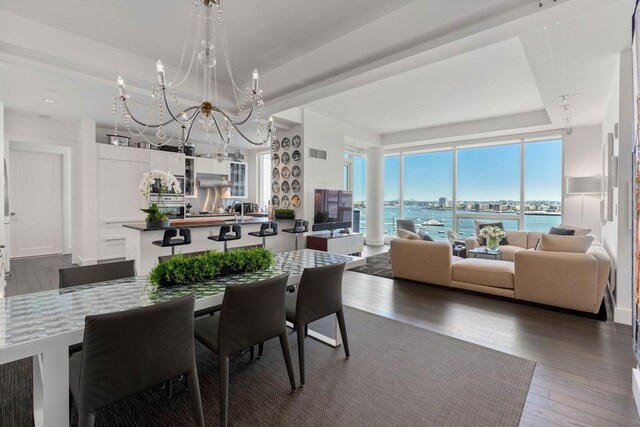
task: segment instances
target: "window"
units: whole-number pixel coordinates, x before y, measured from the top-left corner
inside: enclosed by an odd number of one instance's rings
[[[258,196],[259,198],[259,206],[266,210],[271,198],[271,153],[263,153],[258,155],[259,192]]]
[[[350,172],[350,164],[345,163],[343,167],[343,190],[350,190],[350,183],[351,179]]]
[[[401,156],[390,156],[384,158],[384,233],[388,235],[396,235],[396,222],[400,215],[400,176]]]
[[[404,190],[402,218],[414,220],[417,229],[427,233],[435,240],[446,240],[446,231],[453,228],[452,194],[453,190],[453,150],[448,151],[408,155],[404,155],[403,180]]]
[[[366,182],[366,157],[354,154],[352,167],[353,169],[353,181],[354,209],[360,212],[359,225],[359,232],[366,233],[366,193],[367,189]],[[353,220],[357,219],[355,214]]]
[[[558,226],[561,222],[562,205],[561,207],[562,186],[557,184],[562,183],[562,140],[551,140],[553,141],[533,142],[524,144],[525,150],[524,185],[524,229],[530,231],[547,231],[553,226]]]

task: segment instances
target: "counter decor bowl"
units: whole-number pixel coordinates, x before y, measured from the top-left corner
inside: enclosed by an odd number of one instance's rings
[[[108,142],[108,143],[112,145],[128,147],[129,145],[130,137],[120,135],[106,134]]]
[[[158,263],[150,272],[148,278],[152,286],[159,287],[180,286],[195,283],[201,283],[213,281],[216,277],[235,274],[267,270],[275,264],[274,254],[270,250],[262,248],[252,248],[250,249],[241,249],[230,252],[224,252],[216,250],[209,251],[204,254],[195,256],[186,256],[179,254],[166,261]]]
[[[275,218],[278,219],[295,219],[295,211],[292,209],[276,209],[274,213]]]
[[[171,224],[169,219],[165,220],[145,221],[146,227],[146,228],[153,229],[161,229],[170,227]]]

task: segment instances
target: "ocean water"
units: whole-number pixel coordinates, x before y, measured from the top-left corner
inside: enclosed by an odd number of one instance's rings
[[[408,207],[404,209],[404,219],[413,219],[418,229],[426,232],[436,240],[447,240],[446,232],[454,228],[453,223],[453,210],[437,210],[419,207]],[[537,215],[525,214],[523,230],[532,231],[548,232],[551,227],[560,225],[562,217],[559,215]],[[458,214],[469,214],[478,217],[473,219],[461,218],[460,217],[458,231],[460,238],[465,238],[474,234],[474,220],[483,218],[481,213],[469,211],[459,210]],[[386,235],[396,235],[396,221],[400,216],[400,208],[396,207],[384,207],[384,230]],[[517,221],[513,220],[504,220],[503,223],[506,230],[517,230]],[[360,207],[361,217],[361,231],[366,230],[366,209]],[[423,223],[433,219],[441,222],[445,225],[439,226],[428,226]],[[486,221],[493,221],[491,218]]]

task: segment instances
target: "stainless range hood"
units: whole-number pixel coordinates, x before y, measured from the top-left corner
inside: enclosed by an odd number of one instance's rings
[[[197,173],[197,186],[206,188],[219,187],[231,187],[232,183],[225,175],[221,175],[202,173]]]

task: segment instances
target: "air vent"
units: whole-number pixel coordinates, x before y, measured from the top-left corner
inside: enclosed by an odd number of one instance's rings
[[[324,150],[322,150],[311,148],[309,150],[309,156],[312,158],[316,158],[324,160],[328,159],[327,158],[327,152]]]

